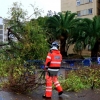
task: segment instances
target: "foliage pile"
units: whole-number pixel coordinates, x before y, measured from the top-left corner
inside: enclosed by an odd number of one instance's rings
[[[12,91],[18,93],[27,93],[32,91],[38,87],[40,83],[37,83],[36,78],[37,78],[36,74],[37,76],[36,72],[37,68],[36,70],[37,66],[35,65],[29,65],[31,66],[27,65],[26,66],[20,62],[22,62],[23,61],[19,58],[15,59],[7,60],[5,60],[5,63],[3,62],[4,60],[1,60],[0,63],[1,64],[0,71],[0,77],[1,75],[0,79],[2,79],[0,85],[0,86],[2,89]]]
[[[32,60],[36,59],[40,60],[44,60],[48,51],[48,46],[47,39],[45,34],[45,30],[42,29],[42,25],[39,24],[38,20],[34,19],[34,20],[27,21],[25,18],[27,12],[26,12],[21,8],[21,4],[14,3],[12,8],[11,8],[9,12],[10,14],[10,21],[9,19],[7,25],[11,27],[9,28],[8,29],[8,44],[10,44],[6,46],[1,49],[0,50],[0,58],[1,56],[0,65],[0,79],[3,79],[1,85],[1,87],[6,88],[15,92],[20,92],[22,93],[31,91],[36,85],[35,80],[35,72],[36,66],[31,66],[32,68],[28,71],[30,74],[25,75],[25,73],[27,70],[28,69],[24,67],[24,63],[28,60]]]

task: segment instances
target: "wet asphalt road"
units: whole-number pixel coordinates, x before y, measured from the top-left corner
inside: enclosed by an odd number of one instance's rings
[[[82,91],[77,93],[73,92],[64,92],[64,94],[63,95],[59,97],[57,93],[57,91],[53,90],[53,94],[51,99],[48,100],[100,100],[100,90],[95,90],[87,89],[89,90],[84,90]],[[41,90],[41,88],[37,89],[39,90],[34,90],[31,94],[27,95],[24,95],[16,93],[8,92],[4,91],[0,91],[0,100],[46,100],[48,99],[43,99],[42,96],[44,92],[44,89]]]

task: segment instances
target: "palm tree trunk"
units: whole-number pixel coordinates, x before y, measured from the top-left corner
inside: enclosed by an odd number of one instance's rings
[[[91,51],[91,57],[97,57],[99,49],[99,42],[97,41]]]
[[[67,52],[65,50],[66,43],[66,39],[64,38],[62,39],[60,39],[60,51],[62,55],[63,59],[65,57],[67,57]]]

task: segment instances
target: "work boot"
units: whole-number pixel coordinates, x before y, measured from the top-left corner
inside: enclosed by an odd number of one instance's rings
[[[51,97],[46,97],[45,95],[41,96],[46,99],[51,99]]]
[[[62,95],[63,91],[62,91],[58,93],[59,96]]]

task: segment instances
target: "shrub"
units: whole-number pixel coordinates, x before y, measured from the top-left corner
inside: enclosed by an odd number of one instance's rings
[[[76,92],[80,90],[80,89],[84,89],[85,87],[85,86],[81,80],[81,78],[77,76],[74,72],[71,72],[68,74],[68,78],[62,81],[61,80],[61,84],[64,90],[69,91],[76,91]]]
[[[27,71],[27,68],[24,67],[22,62],[20,58],[18,58],[16,59],[6,60],[4,64],[2,64],[4,63],[0,61],[0,64],[3,66],[0,66],[0,75],[3,80],[1,83],[1,88],[16,92],[23,93],[29,92],[36,86],[35,81],[35,76],[34,71],[35,73],[34,69],[35,71],[35,66],[31,66],[29,70]],[[26,74],[25,73],[27,72],[30,72]],[[6,82],[5,80],[6,78]]]
[[[99,67],[97,68],[92,68],[88,67],[90,68],[84,68],[80,70],[74,71],[70,71],[67,78],[62,80],[62,79],[59,78],[62,86],[65,91],[76,91],[76,92],[82,89],[86,89],[91,88],[92,89],[96,88],[100,88],[100,68]]]

